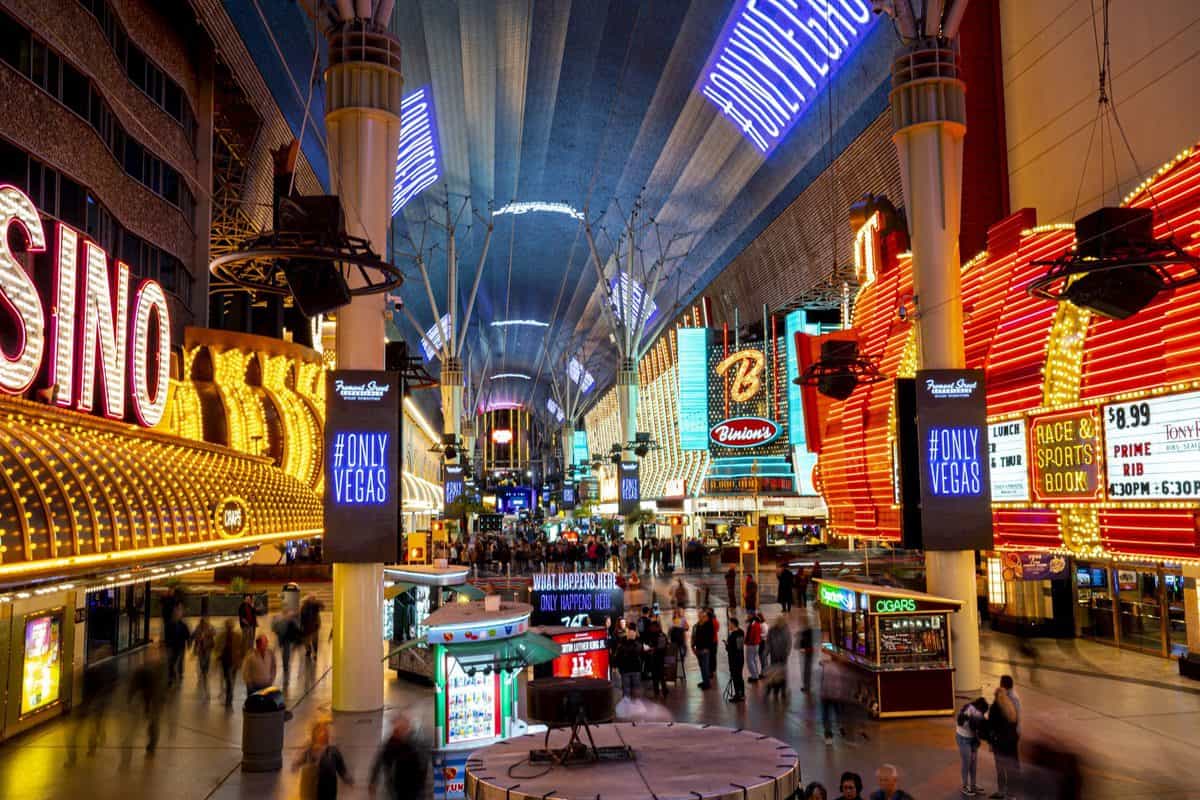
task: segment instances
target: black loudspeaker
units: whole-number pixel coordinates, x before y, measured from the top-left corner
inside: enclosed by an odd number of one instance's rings
[[[311,317],[331,311],[350,303],[351,294],[347,283],[333,262],[323,260],[289,259],[284,266],[284,273],[296,305],[305,316]]]
[[[895,395],[896,445],[896,477],[901,508],[901,528],[902,546],[907,549],[923,549],[923,540],[921,520],[920,463],[916,402],[916,384],[913,378],[900,378],[896,380]]]
[[[826,367],[819,376],[817,386],[819,393],[838,400],[844,400],[850,396],[858,384],[858,379],[851,365],[858,357],[858,343],[852,340],[827,340],[821,343],[821,355],[820,362]]]
[[[1104,207],[1075,221],[1077,252],[1082,256],[1101,258],[1131,246],[1154,244],[1153,227],[1153,213],[1152,209]]]
[[[397,341],[388,341],[385,346],[385,369],[389,371],[403,372],[407,368],[408,358],[408,349],[407,342],[401,340]]]
[[[1101,270],[1084,274],[1069,284],[1064,293],[1064,298],[1077,306],[1115,320],[1125,320],[1149,304],[1164,287],[1162,279],[1156,271],[1146,265],[1135,265]]]

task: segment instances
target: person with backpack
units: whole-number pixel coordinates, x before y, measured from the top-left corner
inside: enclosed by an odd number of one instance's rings
[[[960,769],[962,782],[960,793],[965,797],[983,794],[984,790],[978,786],[977,777],[978,752],[982,741],[986,738],[987,715],[989,707],[987,702],[982,696],[963,706],[957,714],[955,736],[960,758]]]
[[[1019,712],[1005,688],[1001,686],[996,689],[993,702],[987,715],[989,735],[988,739],[994,753],[998,788],[990,797],[996,800],[1016,797],[1019,774],[1018,748],[1019,736]]]

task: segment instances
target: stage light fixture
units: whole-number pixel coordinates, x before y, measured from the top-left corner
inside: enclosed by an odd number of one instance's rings
[[[808,368],[794,383],[807,386],[815,386],[818,392],[837,400],[846,400],[860,383],[873,383],[886,379],[876,366],[874,359],[859,355],[857,341],[842,339],[832,339],[821,342],[821,357]]]

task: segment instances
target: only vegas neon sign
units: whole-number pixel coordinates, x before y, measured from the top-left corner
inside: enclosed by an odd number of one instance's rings
[[[56,223],[54,232],[53,285],[46,303],[9,244],[23,238],[27,253],[45,253],[48,247],[46,232],[35,205],[23,191],[8,184],[0,187],[0,332],[9,345],[0,347],[0,391],[10,395],[25,395],[43,375],[53,405],[85,412],[101,411],[109,419],[124,419],[130,416],[143,426],[152,427],[160,421],[166,408],[169,382],[170,317],[165,292],[157,281],[144,280],[131,291],[129,266],[118,260],[111,263],[105,250],[66,224]]]

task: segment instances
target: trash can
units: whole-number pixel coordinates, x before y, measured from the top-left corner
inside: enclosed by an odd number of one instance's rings
[[[298,584],[294,582],[289,582],[283,585],[281,596],[281,611],[286,612],[298,612],[300,607],[300,588]]]
[[[282,754],[285,722],[291,718],[291,714],[286,710],[282,690],[272,686],[249,695],[243,707],[242,749],[243,753],[242,768],[243,772],[258,772],[279,771],[282,766]]]

